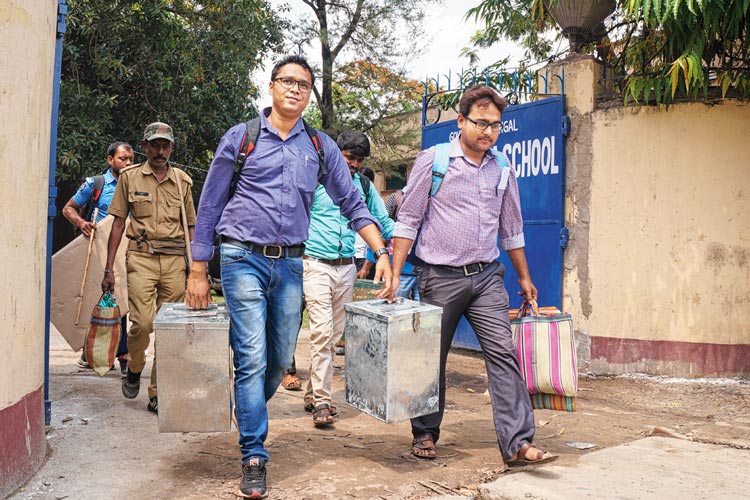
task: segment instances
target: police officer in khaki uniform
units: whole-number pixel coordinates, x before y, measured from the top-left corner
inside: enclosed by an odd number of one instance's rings
[[[146,364],[145,352],[149,345],[149,336],[153,329],[153,321],[158,307],[164,302],[183,302],[185,293],[187,262],[185,229],[182,224],[181,209],[185,211],[189,240],[192,240],[196,216],[191,192],[192,180],[187,174],[169,165],[169,157],[174,148],[174,140],[171,126],[156,121],[146,127],[141,146],[147,158],[146,162],[123,169],[109,208],[109,214],[115,216],[108,242],[107,260],[101,290],[108,292],[114,290],[115,278],[113,269],[116,253],[125,229],[125,218],[130,214],[130,224],[126,236],[129,240],[127,255],[127,280],[131,326],[128,336],[129,361],[126,378],[122,379],[122,392],[126,398],[133,399],[139,394],[141,372]],[[158,414],[158,404],[156,378],[156,359],[154,359],[148,391],[149,401],[147,409]]]

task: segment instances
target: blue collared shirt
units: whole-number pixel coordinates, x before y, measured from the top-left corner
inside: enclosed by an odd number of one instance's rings
[[[318,154],[300,118],[284,141],[267,119],[271,109],[267,107],[261,115],[260,133],[253,151],[246,160],[233,197],[227,202],[235,161],[245,130],[245,124],[236,125],[227,131],[220,141],[204,184],[200,199],[194,237],[191,247],[193,260],[202,261],[211,260],[215,234],[261,245],[274,245],[291,246],[307,241],[311,207],[318,180]],[[327,171],[320,179],[328,194],[351,224],[355,231],[371,223],[378,224],[370,214],[352,180],[347,166],[335,142],[324,133],[318,132],[323,144]]]
[[[99,222],[108,215],[108,209],[117,185],[117,180],[113,175],[109,167],[104,174],[104,183],[102,187],[102,191],[99,198],[92,206],[92,218],[93,216],[93,209],[98,208],[99,210],[95,223]],[[87,177],[85,181],[81,186],[73,197],[76,204],[80,207],[90,202],[93,189],[94,177]]]

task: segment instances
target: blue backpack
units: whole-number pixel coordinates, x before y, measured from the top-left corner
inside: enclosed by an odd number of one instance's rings
[[[450,142],[446,143],[440,143],[435,146],[435,155],[432,167],[432,186],[430,192],[430,197],[434,197],[439,190],[449,166],[450,158]],[[510,168],[504,156],[499,153],[496,147],[493,146],[492,151],[502,171],[500,185],[504,188],[507,184],[508,178],[510,174]],[[425,262],[415,255],[415,250],[419,236],[421,233],[421,227],[408,254],[406,261],[416,267],[425,267]]]
[[[430,196],[435,196],[441,185],[444,177],[448,169],[450,160],[450,143],[440,143],[435,146],[435,155],[432,167],[432,186]],[[500,184],[504,186],[506,185],[510,169],[504,156],[500,154],[494,145],[492,151],[500,167],[503,171],[501,175],[501,180]]]

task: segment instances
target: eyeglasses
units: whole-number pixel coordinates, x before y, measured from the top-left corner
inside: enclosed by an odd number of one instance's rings
[[[467,116],[465,118],[473,124],[477,129],[481,131],[485,131],[489,127],[493,133],[498,133],[501,129],[501,122],[490,123],[486,121],[482,120],[474,120]]]
[[[296,80],[290,77],[284,77],[282,78],[276,78],[273,82],[279,82],[283,88],[291,90],[296,84],[300,92],[305,93],[309,93],[312,87],[311,83],[301,80]]]

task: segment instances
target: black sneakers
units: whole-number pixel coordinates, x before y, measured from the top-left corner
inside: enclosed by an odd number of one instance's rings
[[[267,494],[266,483],[266,473],[265,460],[261,458],[250,458],[242,467],[243,476],[240,485],[240,495],[245,498],[256,499],[266,498]]]
[[[129,399],[133,399],[136,398],[139,392],[140,384],[140,379],[141,373],[133,373],[128,367],[126,377],[122,379],[122,392],[125,397]]]
[[[147,406],[147,410],[155,414],[158,414],[158,396],[154,396],[149,399],[149,402]]]

